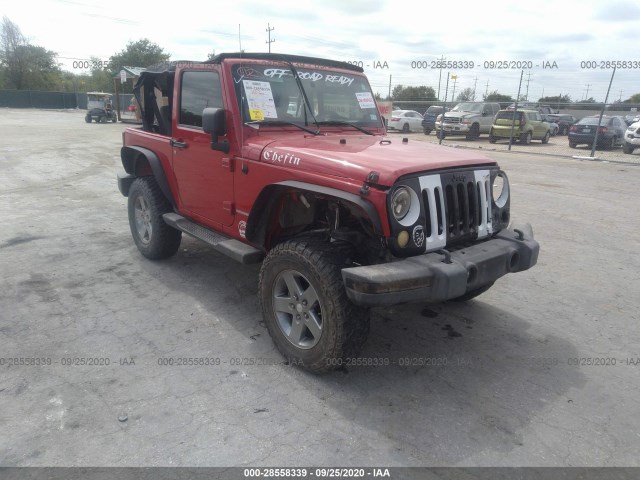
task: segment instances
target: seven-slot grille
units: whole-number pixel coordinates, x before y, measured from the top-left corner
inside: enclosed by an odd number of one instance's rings
[[[458,124],[461,123],[461,118],[459,117],[453,117],[444,115],[444,122],[447,123],[453,124],[454,123]]]
[[[425,176],[419,178],[425,214],[425,226],[426,250],[431,251],[440,249],[455,244],[487,237],[492,233],[491,216],[490,170],[476,170]]]

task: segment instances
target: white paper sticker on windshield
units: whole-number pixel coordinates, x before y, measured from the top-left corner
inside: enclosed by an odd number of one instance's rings
[[[268,82],[248,80],[242,80],[247,98],[250,115],[252,120],[261,120],[265,118],[277,118],[277,114],[270,83]]]
[[[375,108],[375,103],[373,98],[370,92],[356,92],[356,96],[360,107],[362,109]]]

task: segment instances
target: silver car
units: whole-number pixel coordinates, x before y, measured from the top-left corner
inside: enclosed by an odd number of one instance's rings
[[[422,125],[423,116],[419,112],[411,110],[394,110],[387,126],[388,130],[397,130],[406,133],[423,130]]]

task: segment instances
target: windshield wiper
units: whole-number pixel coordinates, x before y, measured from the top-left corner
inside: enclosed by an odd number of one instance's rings
[[[318,125],[343,125],[350,126],[368,135],[374,135],[374,133],[361,127],[355,124],[349,122],[337,120],[329,120],[327,121],[322,121],[318,122]]]
[[[315,131],[293,122],[281,120],[257,120],[253,121],[245,122],[245,125],[269,125],[280,126],[289,125],[297,127],[305,131],[314,135],[320,135],[319,131]]]

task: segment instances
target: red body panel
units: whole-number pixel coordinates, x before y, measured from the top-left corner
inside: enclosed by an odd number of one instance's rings
[[[259,130],[242,124],[240,111],[235,96],[231,67],[236,62],[266,63],[259,60],[228,60],[219,66],[193,64],[190,69],[214,69],[220,71],[227,124],[226,140],[230,143],[230,153],[224,154],[209,147],[210,137],[201,130],[181,128],[172,120],[173,139],[187,142],[189,146],[183,150],[172,148],[168,137],[131,128],[125,130],[124,145],[139,145],[154,151],[161,160],[171,190],[176,200],[179,213],[242,240],[248,216],[260,192],[269,185],[285,181],[297,181],[336,189],[357,195],[370,172],[378,172],[377,185],[389,187],[400,177],[409,174],[462,166],[494,165],[494,162],[470,150],[459,150],[417,141],[403,142],[401,136],[388,137],[382,126],[374,131],[375,135],[367,135],[348,126],[322,127],[322,135],[314,136],[294,127],[264,126]],[[364,198],[373,204],[379,215],[385,237],[390,235],[386,207],[386,189],[372,187]],[[181,68],[175,74],[173,113],[179,111]],[[344,70],[351,76],[359,74]]]

